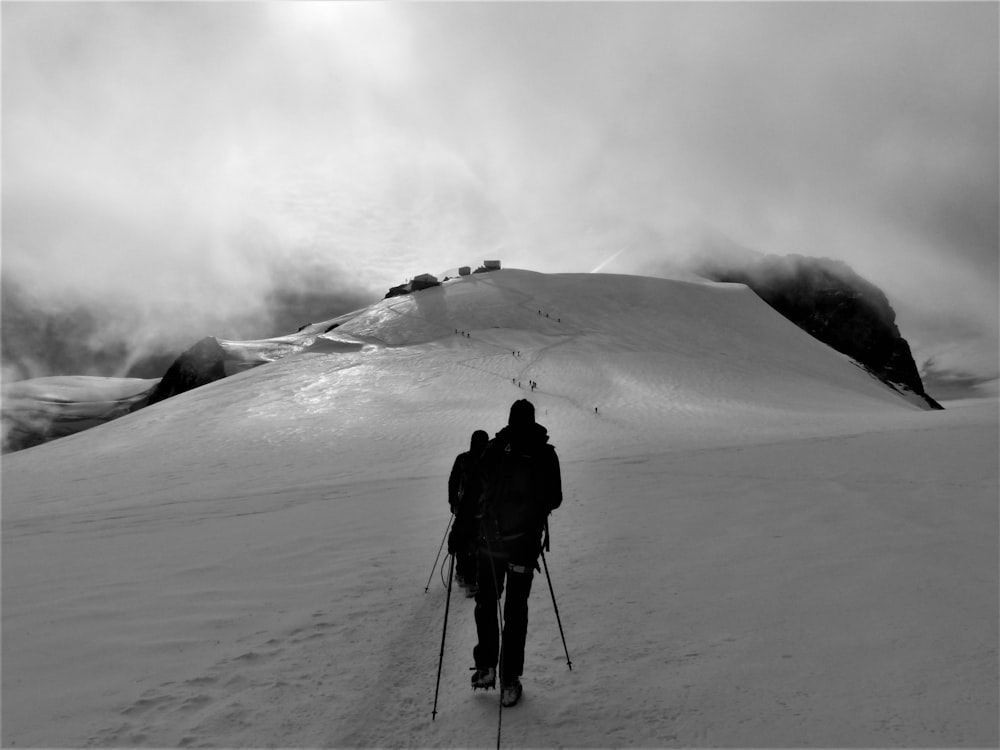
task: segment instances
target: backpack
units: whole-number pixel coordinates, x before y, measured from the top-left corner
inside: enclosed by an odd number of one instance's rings
[[[538,544],[548,513],[543,495],[545,484],[544,480],[545,450],[551,450],[546,447],[534,454],[528,453],[511,444],[496,447],[497,453],[492,471],[493,477],[487,484],[481,496],[480,511],[484,526],[483,533],[489,551],[494,554],[507,553],[518,550],[530,550]]]

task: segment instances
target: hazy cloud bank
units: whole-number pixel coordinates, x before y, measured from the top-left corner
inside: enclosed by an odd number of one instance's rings
[[[591,270],[619,251],[621,237],[663,237],[654,252],[668,259],[681,251],[671,239],[691,224],[707,224],[756,250],[840,258],[887,292],[919,362],[996,378],[998,297],[998,7],[992,4],[856,3],[418,4],[354,3],[78,4],[6,4],[3,9],[4,194],[3,270],[50,304],[69,298],[107,307],[109,319],[140,320],[163,337],[194,339],[243,320],[266,319],[274,292],[323,279],[332,297],[373,295],[413,274],[501,256],[506,264],[546,271]]]

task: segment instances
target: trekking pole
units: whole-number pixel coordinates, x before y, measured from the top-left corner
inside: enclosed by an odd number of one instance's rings
[[[504,637],[503,630],[503,620],[501,603],[498,595],[497,603],[499,623],[500,628],[499,635],[500,644],[498,654],[498,665],[497,676],[499,684],[499,698],[497,741],[497,750],[500,750],[501,744],[501,738],[503,707],[503,641]],[[498,590],[495,568],[491,561],[495,585],[495,591]]]
[[[441,645],[437,675],[437,680],[435,692],[434,705],[432,711],[432,721],[435,719],[441,675],[447,625],[450,603],[450,599],[452,580],[455,562],[455,555],[450,555],[451,561],[449,567],[448,583],[446,601],[446,605],[442,635]]]
[[[503,707],[503,688],[504,684],[503,680],[504,676],[503,671],[503,652],[504,628],[502,610],[500,599],[498,595],[497,601],[499,628],[499,641],[497,678],[499,683],[499,698],[497,744],[497,750],[500,750],[501,744],[501,738]],[[495,587],[495,591],[499,590],[497,582],[495,566],[491,563],[491,568],[493,572]]]
[[[454,513],[449,519],[448,524],[446,527],[445,533],[435,559],[424,593],[428,592],[429,587],[434,571],[437,567],[438,561],[445,542],[448,536],[448,533],[454,519]]]
[[[543,550],[541,557],[550,589],[554,609],[567,660],[568,668],[572,671],[572,665],[568,651],[559,613],[546,560]]]
[[[499,592],[500,590],[496,570],[495,560],[493,556],[488,534],[485,537],[490,566],[494,584],[494,593],[497,597],[497,606],[499,629],[498,667],[497,676],[500,684],[498,692],[500,696],[498,714],[497,750],[500,750],[501,742],[503,698],[503,650],[504,630],[503,615]]]
[[[448,556],[455,556],[449,552],[446,556],[446,560],[442,564],[439,570],[440,574],[440,578],[443,588],[447,588],[448,584],[447,583],[445,569],[448,564]],[[457,568],[457,561],[456,566]]]

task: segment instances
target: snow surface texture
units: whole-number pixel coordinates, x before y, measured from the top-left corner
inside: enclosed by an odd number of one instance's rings
[[[504,746],[998,746],[997,403],[969,403],[938,412],[922,411],[784,319],[742,286],[605,275],[549,275],[504,270],[381,302],[344,320],[326,344],[321,323],[299,332],[313,338],[304,350],[191,391],[107,424],[3,458],[3,746],[106,746],[491,746],[496,744],[497,696],[468,689],[475,633],[471,601],[453,593],[437,718],[431,714],[446,595],[436,571],[428,594],[423,591],[448,521],[446,474],[475,429],[499,430],[516,398],[532,399],[562,459],[565,501],[552,517],[552,548],[547,557],[574,670],[568,670],[544,574],[534,578],[522,702],[502,715]]]

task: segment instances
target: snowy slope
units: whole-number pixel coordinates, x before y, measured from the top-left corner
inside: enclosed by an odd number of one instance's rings
[[[744,287],[608,275],[552,275],[507,271],[460,279],[347,316],[327,334],[328,321],[295,333],[300,351],[99,427],[3,458],[3,741],[5,746],[471,746],[496,744],[496,702],[467,688],[475,632],[469,600],[453,598],[437,721],[430,721],[445,596],[440,581],[423,591],[448,518],[445,490],[448,469],[474,429],[499,430],[513,399],[530,397],[562,457],[566,500],[553,518],[552,576],[575,669],[567,670],[544,575],[534,582],[523,704],[504,714],[504,743],[511,746],[874,745],[992,745],[997,743],[997,404],[932,413],[920,410],[779,316]]]

